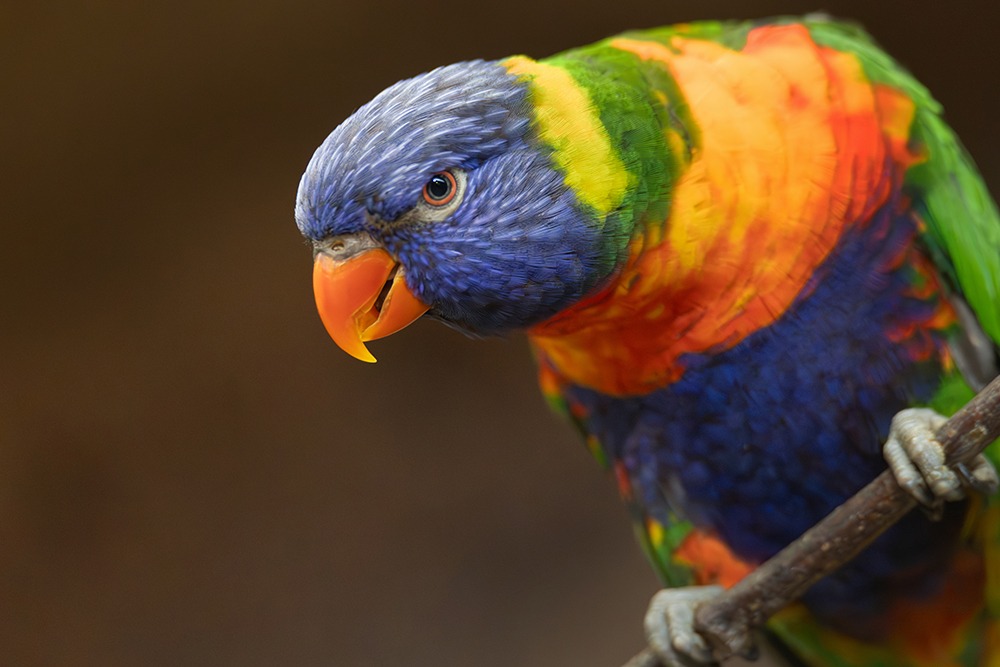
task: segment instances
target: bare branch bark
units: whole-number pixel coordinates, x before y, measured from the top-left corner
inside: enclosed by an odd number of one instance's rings
[[[801,596],[811,586],[852,559],[876,538],[916,506],[916,502],[896,484],[891,472],[886,470],[824,519],[732,587],[699,607],[696,614],[696,629],[723,651],[747,633],[764,625],[768,618]],[[944,447],[948,464],[967,463],[1000,436],[1000,377],[997,377],[937,431],[937,437]],[[660,663],[648,648],[631,659],[626,667],[657,667]]]

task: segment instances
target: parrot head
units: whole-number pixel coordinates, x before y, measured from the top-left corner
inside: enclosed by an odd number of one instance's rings
[[[538,139],[530,82],[511,73],[501,62],[474,61],[452,65],[397,83],[360,108],[330,134],[311,158],[299,184],[295,213],[297,226],[314,248],[313,284],[318,310],[328,333],[341,348],[359,360],[374,361],[364,342],[392,334],[425,314],[472,335],[493,335],[530,326],[548,318],[589,292],[612,272],[617,250],[609,248],[595,213],[579,200],[553,159],[553,146]]]

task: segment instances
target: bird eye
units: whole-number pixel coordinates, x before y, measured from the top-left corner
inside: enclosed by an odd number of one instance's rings
[[[448,171],[443,171],[434,174],[424,186],[422,193],[423,198],[426,203],[432,206],[444,206],[451,202],[454,198],[458,189],[456,180],[452,173]]]

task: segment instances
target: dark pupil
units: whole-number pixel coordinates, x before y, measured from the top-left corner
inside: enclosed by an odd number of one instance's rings
[[[450,181],[443,176],[439,175],[433,175],[429,181],[426,188],[428,195],[435,200],[440,200],[445,198],[450,194],[451,188]]]

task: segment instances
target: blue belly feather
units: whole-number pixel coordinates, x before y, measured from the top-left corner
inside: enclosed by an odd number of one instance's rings
[[[751,563],[766,560],[885,469],[880,450],[895,412],[929,400],[939,385],[942,371],[937,354],[918,362],[906,346],[893,342],[885,333],[907,323],[927,321],[935,309],[937,294],[925,301],[912,296],[913,268],[893,261],[916,234],[916,223],[887,206],[864,225],[849,231],[787,312],[775,324],[751,335],[730,349],[682,357],[684,375],[671,386],[644,396],[614,397],[576,386],[565,390],[568,400],[585,406],[587,430],[597,436],[608,455],[624,464],[643,510],[661,522],[667,522],[671,510],[723,539],[734,553]],[[858,637],[883,631],[871,623],[897,596],[927,593],[937,585],[932,575],[952,553],[965,504],[951,505],[944,520],[935,524],[914,512],[848,566],[813,589],[807,600],[814,612]],[[944,343],[939,333],[931,332],[939,349]]]

